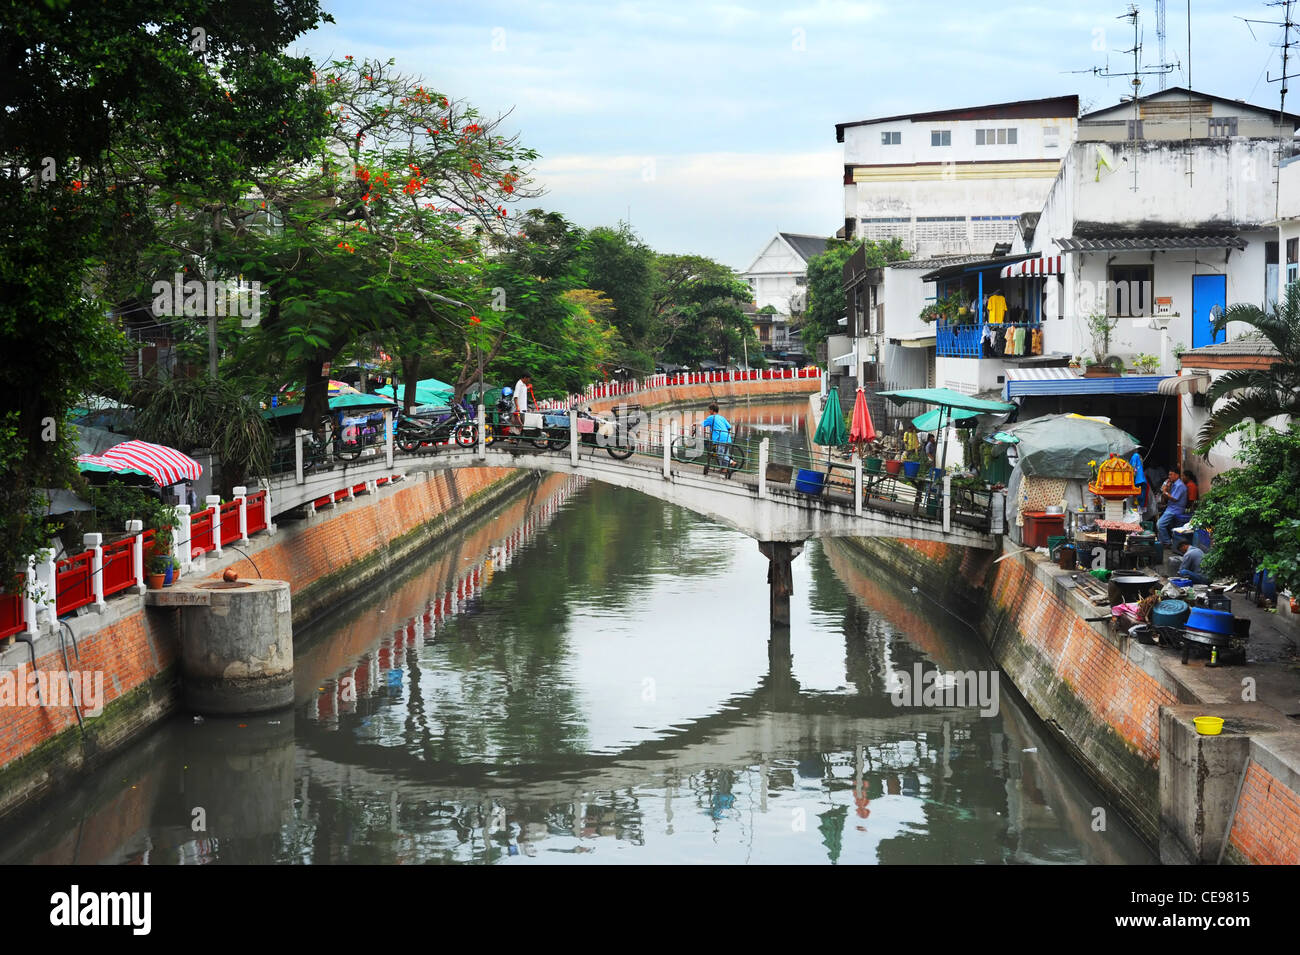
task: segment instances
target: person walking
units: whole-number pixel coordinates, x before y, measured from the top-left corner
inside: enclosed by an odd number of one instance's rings
[[[531,373],[524,372],[517,382],[511,397],[513,423],[515,427],[514,434],[522,434],[524,422],[524,414],[529,411],[532,385]]]
[[[709,405],[710,414],[701,422],[706,448],[704,474],[708,474],[710,461],[716,453],[718,464],[725,470],[728,480],[732,473],[730,456],[727,452],[732,439],[732,425],[719,411],[719,405],[715,402]]]
[[[1161,544],[1167,547],[1172,543],[1171,532],[1172,528],[1185,522],[1187,517],[1187,488],[1181,479],[1179,469],[1174,466],[1169,468],[1168,476],[1161,490],[1162,499],[1168,502],[1157,523],[1157,536]]]

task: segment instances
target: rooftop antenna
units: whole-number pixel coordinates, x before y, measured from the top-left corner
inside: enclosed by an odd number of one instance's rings
[[[1156,29],[1158,44],[1158,56],[1161,63],[1166,62],[1166,0],[1156,0]],[[1166,73],[1160,73],[1159,78],[1159,89],[1163,91],[1166,87]]]
[[[1178,64],[1161,63],[1145,68],[1141,65],[1142,40],[1141,36],[1139,10],[1135,3],[1130,3],[1128,11],[1116,19],[1129,20],[1133,28],[1133,45],[1130,49],[1117,52],[1133,55],[1133,65],[1130,72],[1113,72],[1107,67],[1094,67],[1092,71],[1095,75],[1105,78],[1127,77],[1131,90],[1131,100],[1133,104],[1133,119],[1130,124],[1129,137],[1133,182],[1132,191],[1138,190],[1137,142],[1140,138],[1140,109],[1139,102],[1143,76],[1154,75],[1164,76],[1178,68]]]
[[[1287,73],[1290,59],[1289,51],[1298,41],[1292,39],[1292,31],[1297,25],[1292,17],[1295,0],[1272,0],[1264,5],[1274,8],[1282,8],[1283,20],[1279,21],[1259,20],[1242,18],[1250,30],[1250,24],[1255,23],[1283,27],[1282,42],[1270,45],[1281,48],[1282,64],[1280,74],[1276,76],[1266,75],[1267,83],[1280,83],[1279,115],[1278,119],[1279,147],[1277,153],[1277,159],[1280,164],[1285,143],[1286,118],[1285,113],[1285,98],[1288,90],[1286,81],[1300,74]],[[1275,166],[1275,216],[1279,216],[1280,206],[1280,166]],[[1252,38],[1254,33],[1251,28]]]

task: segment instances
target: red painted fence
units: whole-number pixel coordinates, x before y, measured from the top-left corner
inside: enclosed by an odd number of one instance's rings
[[[247,533],[251,535],[268,527],[266,500],[266,491],[262,490],[248,496],[246,500],[247,506]]]
[[[25,575],[16,575],[16,581],[18,589],[13,595],[0,595],[0,639],[4,639],[24,630],[26,625],[25,616],[25,602],[23,588],[25,581]]]
[[[56,614],[61,616],[94,601],[92,574],[93,566],[93,552],[87,551],[58,562],[56,566]]]
[[[224,546],[240,538],[239,516],[240,508],[240,502],[236,500],[220,506],[220,544]]]
[[[210,507],[191,516],[191,555],[197,550],[201,553],[207,553],[215,549],[215,544],[213,536],[213,523],[214,509]]]
[[[104,547],[102,568],[103,582],[103,594],[105,598],[129,588],[136,583],[134,560],[134,536]]]

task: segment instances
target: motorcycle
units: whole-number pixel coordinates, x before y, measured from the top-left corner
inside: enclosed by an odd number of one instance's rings
[[[477,431],[473,418],[461,405],[455,404],[450,407],[448,414],[435,420],[423,417],[402,415],[395,426],[395,443],[400,450],[407,453],[414,453],[429,445],[434,453],[440,445],[450,442],[461,448],[470,448],[477,443]]]

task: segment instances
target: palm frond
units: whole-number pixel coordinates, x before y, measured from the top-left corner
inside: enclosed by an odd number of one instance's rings
[[[1236,392],[1255,390],[1270,391],[1278,389],[1276,380],[1266,369],[1239,368],[1228,371],[1212,382],[1206,396],[1211,406],[1220,399]]]
[[[1236,394],[1215,410],[1198,435],[1197,453],[1204,455],[1215,445],[1224,440],[1230,431],[1240,425],[1249,421],[1261,424],[1271,418],[1281,415],[1295,416],[1300,415],[1300,396],[1279,394],[1275,391],[1254,390]]]

